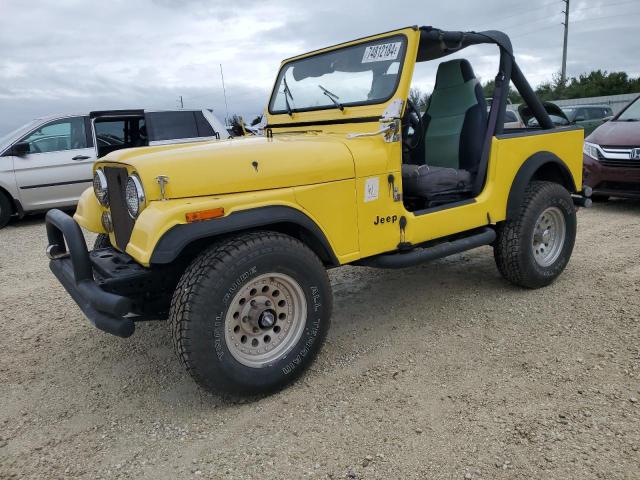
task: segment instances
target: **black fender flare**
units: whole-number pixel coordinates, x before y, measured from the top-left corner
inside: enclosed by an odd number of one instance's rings
[[[315,244],[313,250],[322,257],[323,261],[331,266],[338,266],[339,262],[325,235],[317,224],[304,213],[294,208],[285,206],[266,206],[234,212],[225,217],[199,222],[176,225],[166,232],[157,243],[152,253],[150,261],[151,264],[166,264],[174,261],[188,245],[196,241],[217,236],[259,228],[267,229],[271,226],[276,230],[283,225],[297,227],[313,240]]]
[[[508,220],[517,216],[524,198],[524,193],[527,186],[533,179],[548,180],[556,181],[561,184],[572,194],[577,191],[573,177],[567,165],[556,155],[547,151],[542,151],[536,153],[531,156],[522,164],[515,177],[510,190],[507,203],[506,218]],[[540,176],[538,172],[543,172]]]

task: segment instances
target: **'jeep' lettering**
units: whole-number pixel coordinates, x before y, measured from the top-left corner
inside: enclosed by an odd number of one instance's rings
[[[375,220],[374,220],[373,224],[376,225],[387,223],[392,223],[392,224],[396,222],[398,218],[397,215],[390,215],[386,216],[376,216]]]

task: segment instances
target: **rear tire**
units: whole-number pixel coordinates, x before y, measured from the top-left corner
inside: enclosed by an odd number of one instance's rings
[[[496,242],[494,246],[494,256],[498,269],[504,278],[517,285],[528,288],[539,288],[550,284],[559,276],[568,263],[574,246],[577,226],[575,209],[569,192],[562,186],[556,183],[533,181],[526,187],[523,203],[517,216],[498,225]]]
[[[94,243],[94,249],[108,248],[112,246],[110,242],[110,239],[108,234],[98,234],[98,235]]]
[[[0,228],[4,228],[8,223],[10,219],[14,212],[12,204],[11,199],[6,196],[3,192],[0,192]]]
[[[209,391],[248,395],[268,393],[279,389],[294,381],[314,359],[324,341],[329,327],[332,304],[331,290],[326,271],[317,256],[301,242],[284,234],[272,232],[255,232],[227,239],[210,247],[198,256],[185,271],[172,298],[169,320],[175,352],[195,381]]]

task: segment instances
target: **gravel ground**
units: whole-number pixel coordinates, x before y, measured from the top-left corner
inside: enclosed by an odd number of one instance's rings
[[[512,287],[498,276],[489,247],[400,272],[348,267],[331,271],[335,302],[332,328],[325,346],[309,373],[293,386],[271,397],[250,401],[232,401],[200,391],[182,369],[171,348],[167,326],[159,321],[141,324],[132,338],[123,340],[93,329],[46,267],[43,217],[14,222],[0,233],[0,296],[2,303],[0,350],[0,478],[168,478],[332,478],[527,479],[640,478],[640,202],[618,200],[579,212],[579,235],[573,257],[565,273],[550,287],[532,292]]]

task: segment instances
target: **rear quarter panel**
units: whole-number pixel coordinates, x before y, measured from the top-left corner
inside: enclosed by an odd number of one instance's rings
[[[569,129],[559,129],[548,132],[529,132],[521,134],[506,134],[494,139],[492,146],[496,154],[489,166],[489,181],[480,197],[487,196],[486,201],[493,221],[503,221],[506,217],[506,207],[509,194],[516,175],[525,162],[532,156],[539,152],[550,152],[559,158],[566,166],[570,172],[578,190],[582,190],[582,169],[583,165],[582,150],[584,139],[584,134],[582,128],[571,128]]]

